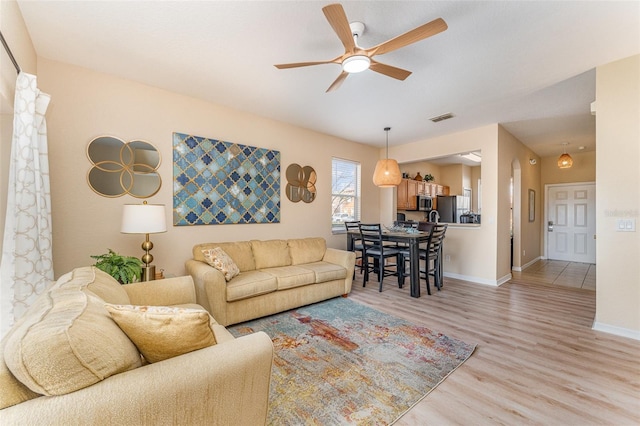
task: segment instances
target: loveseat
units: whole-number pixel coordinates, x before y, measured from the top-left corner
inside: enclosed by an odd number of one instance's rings
[[[272,342],[266,334],[259,332],[236,339],[196,303],[195,289],[190,276],[133,284],[121,285],[110,276],[94,267],[83,267],[66,274],[44,292],[3,338],[0,366],[0,425],[102,425],[182,424],[251,425],[264,424],[266,420],[273,351]],[[128,335],[141,328],[143,333],[159,332],[148,342],[136,334],[135,345]],[[172,353],[192,349],[179,346],[190,340],[206,347],[181,354]],[[134,314],[133,332],[115,313]],[[167,360],[154,359],[163,351]],[[147,327],[155,321],[158,328]],[[179,332],[186,325],[189,330]],[[199,337],[200,330],[207,336]]]
[[[355,253],[326,247],[324,238],[303,238],[299,239],[210,243],[197,244],[192,248],[193,259],[186,261],[185,268],[196,285],[196,301],[209,311],[220,324],[229,325],[273,314],[339,296],[345,296],[350,292],[355,264]],[[232,276],[204,255],[219,247],[233,262],[240,274]]]

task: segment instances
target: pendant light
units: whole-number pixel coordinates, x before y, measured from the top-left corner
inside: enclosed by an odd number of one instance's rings
[[[399,185],[402,180],[401,173],[397,161],[388,158],[388,135],[391,128],[387,127],[383,129],[386,133],[386,159],[377,162],[373,177],[373,181],[376,186],[384,188],[387,187],[394,187]]]
[[[568,145],[568,143],[563,143],[563,153],[558,159],[557,164],[560,169],[564,169],[571,168],[573,164],[573,161],[571,157],[566,151],[566,145]]]

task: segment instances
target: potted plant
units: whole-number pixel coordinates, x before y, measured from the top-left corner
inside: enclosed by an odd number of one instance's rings
[[[110,249],[108,249],[108,253],[97,255],[91,255],[90,257],[98,261],[93,265],[112,276],[122,284],[126,284],[142,280],[141,279],[142,271],[142,261],[137,258],[129,256],[124,256],[117,253]]]
[[[426,174],[424,178],[425,181],[427,182],[431,182],[435,179],[434,178],[432,174]]]

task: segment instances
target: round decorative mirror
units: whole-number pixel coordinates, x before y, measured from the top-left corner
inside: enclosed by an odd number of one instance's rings
[[[106,197],[118,197],[127,194],[137,198],[147,198],[157,193],[161,185],[161,178],[157,170],[160,164],[160,153],[151,143],[141,140],[137,140],[126,142],[114,136],[101,136],[92,140],[87,147],[87,155],[93,166],[86,175],[90,187],[97,193]]]

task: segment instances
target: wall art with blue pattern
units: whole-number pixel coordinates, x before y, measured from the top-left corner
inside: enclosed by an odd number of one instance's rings
[[[173,133],[173,176],[174,182],[173,217],[175,226],[221,224],[280,223],[280,152],[276,151],[180,133]]]

